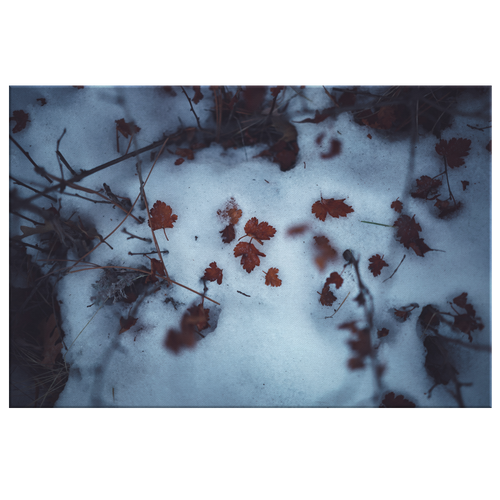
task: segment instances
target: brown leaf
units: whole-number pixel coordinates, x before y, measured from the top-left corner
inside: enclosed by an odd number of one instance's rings
[[[451,168],[459,167],[465,164],[464,157],[468,156],[472,140],[460,138],[461,139],[453,138],[450,141],[442,140],[435,146],[435,149],[438,154],[445,157],[448,165]]]
[[[258,256],[265,257],[265,254],[261,253],[252,243],[244,242],[240,242],[235,246],[234,253],[235,257],[241,256],[241,263],[244,269],[249,273],[256,267],[260,265],[260,260]]]
[[[380,338],[387,336],[389,334],[389,330],[387,328],[383,328],[377,331],[377,337]]]
[[[312,206],[312,212],[319,220],[325,221],[327,214],[334,218],[345,217],[350,213],[355,212],[351,207],[344,203],[345,199],[340,200],[330,199],[323,199],[321,196],[321,200],[315,202]]]
[[[141,129],[132,122],[126,123],[124,119],[125,118],[123,118],[119,120],[115,120],[117,130],[126,138],[135,134],[139,132]]]
[[[341,142],[336,139],[331,139],[330,146],[330,150],[326,153],[322,153],[321,156],[322,159],[329,159],[340,154],[341,150]]]
[[[328,284],[325,284],[323,288],[321,293],[317,292],[320,296],[320,300],[319,298],[320,303],[324,306],[332,306],[334,301],[338,299],[334,296],[333,292],[331,292]]]
[[[203,279],[210,281],[216,281],[220,285],[222,284],[223,274],[223,270],[218,268],[216,262],[212,262],[209,266],[211,267],[205,269],[205,273],[204,274]]]
[[[314,236],[314,240],[315,244],[316,252],[315,262],[320,271],[323,271],[329,262],[335,261],[338,255],[336,249],[331,246],[328,238],[324,236]]]
[[[380,408],[415,408],[416,406],[414,403],[404,398],[404,396],[402,395],[395,396],[395,392],[389,392],[384,398],[381,404],[380,403]]]
[[[158,229],[172,228],[178,217],[172,213],[172,208],[161,201],[157,201],[150,210],[151,219],[152,227],[149,220],[148,224],[154,231]]]
[[[269,285],[273,287],[277,287],[281,286],[282,282],[282,281],[278,276],[279,269],[275,268],[270,268],[265,275],[265,284],[269,286]]]
[[[270,225],[266,222],[259,223],[257,218],[253,217],[246,223],[244,228],[246,235],[257,240],[258,242],[262,244],[262,240],[270,240],[276,234],[276,229]]]
[[[234,225],[230,224],[229,224],[221,231],[220,232],[222,235],[222,241],[227,244],[232,242],[235,238],[235,232]]]
[[[131,328],[137,323],[138,319],[131,316],[129,316],[126,318],[120,317],[120,324],[121,328],[119,332],[119,334],[123,333]]]
[[[389,267],[387,263],[383,260],[383,255],[381,258],[379,254],[376,254],[369,259],[370,265],[369,264],[369,269],[372,273],[374,277],[379,276],[383,267]]]
[[[391,205],[391,209],[392,207],[397,213],[401,213],[402,212],[403,204],[398,198],[397,200],[393,201]]]

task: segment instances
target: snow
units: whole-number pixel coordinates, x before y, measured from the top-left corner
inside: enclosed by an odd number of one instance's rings
[[[210,310],[210,327],[195,347],[175,354],[163,346],[167,330],[178,327],[185,308],[199,303],[199,297],[182,287],[162,285],[159,291],[132,304],[92,305],[93,285],[103,274],[103,270],[89,270],[67,275],[57,284],[67,351],[62,350],[71,368],[68,382],[56,405],[62,407],[338,407],[374,406],[375,379],[370,369],[348,370],[350,331],[338,327],[349,321],[365,322],[363,310],[354,300],[360,289],[352,266],[345,267],[342,257],[321,272],[314,262],[313,235],[325,235],[339,252],[350,249],[360,262],[361,277],[374,298],[374,330],[372,336],[379,361],[386,365],[382,394],[394,390],[419,406],[456,407],[456,401],[442,384],[426,397],[433,381],[424,370],[425,350],[416,324],[423,306],[433,304],[449,312],[448,302],[465,291],[486,328],[473,334],[475,342],[491,346],[490,254],[491,244],[491,155],[485,148],[491,133],[466,127],[475,120],[456,115],[450,128],[443,131],[442,138],[465,137],[473,142],[465,167],[449,170],[451,189],[464,206],[458,217],[439,220],[431,203],[408,196],[416,177],[439,174],[443,164],[433,148],[438,141],[433,134],[421,134],[416,147],[414,171],[409,173],[410,140],[358,125],[347,112],[318,124],[297,122],[332,104],[321,87],[308,87],[302,91],[307,98],[293,98],[287,111],[298,131],[299,152],[296,167],[284,173],[266,157],[255,158],[266,146],[262,144],[226,150],[216,143],[195,152],[195,159],[174,166],[175,156],[165,151],[156,163],[145,188],[150,209],[157,199],[168,204],[179,217],[173,228],[156,234],[170,278],[201,293],[203,272],[214,260],[223,271],[222,285],[209,281],[207,295],[221,306],[205,301]],[[61,176],[55,153],[57,139],[66,131],[59,148],[73,169],[90,169],[118,157],[116,150],[115,120],[133,121],[141,128],[130,149],[142,148],[175,131],[179,125],[192,126],[196,124],[187,100],[180,90],[174,98],[158,87],[11,87],[10,108],[29,112],[31,123],[14,137],[50,175]],[[258,248],[266,255],[253,273],[247,273],[232,253],[236,242],[224,245],[219,234],[225,225],[216,214],[232,197],[244,213],[236,228],[236,240],[244,235],[243,224],[253,216],[274,226],[277,235]],[[88,259],[95,264],[149,268],[149,259],[135,253],[154,251],[154,245],[128,238],[121,228],[146,239],[152,235],[147,223],[140,225],[130,218],[107,240],[113,249],[101,244]],[[491,406],[491,355],[458,347],[452,350],[459,361],[460,380],[474,385],[461,388],[467,406]],[[61,202],[64,218],[75,212],[105,237],[125,218],[119,209],[52,192]],[[98,191],[107,183],[115,194],[135,200],[140,190],[133,157],[84,179],[79,185]],[[367,221],[391,225],[399,216],[389,205],[398,198],[404,203],[403,213],[416,216],[426,243],[435,250],[420,257],[397,242],[392,228],[360,222]],[[320,197],[342,199],[355,210],[345,218],[317,220],[310,208]],[[17,147],[10,146],[10,174],[33,186],[46,186]],[[336,270],[344,279],[333,307],[321,306],[318,294],[327,276]],[[195,108],[202,124],[213,124],[211,91],[202,86],[205,97]],[[390,264],[377,278],[368,271],[368,259],[378,253]],[[277,266],[282,287],[266,287],[262,271]],[[412,303],[420,304],[407,321],[399,324],[392,311]],[[330,160],[320,159],[334,137],[342,143],[341,153]],[[132,329],[119,335],[120,318],[130,315],[139,319]],[[149,152],[141,154],[142,174],[145,179],[153,163]],[[309,231],[294,238],[287,235],[288,228],[307,223]],[[472,94],[461,99],[465,112],[473,111],[478,104]],[[11,237],[27,222],[10,215]],[[390,335],[378,341],[375,330],[387,327]],[[167,296],[184,305],[176,308],[164,301]],[[139,202],[132,214],[147,217]],[[449,335],[466,342],[467,335],[449,331]],[[467,179],[471,183],[464,192],[460,181]],[[388,279],[405,255],[405,260],[394,276]],[[128,140],[119,138],[122,155]],[[50,207],[50,200],[38,199],[44,208]],[[48,101],[43,107],[35,100],[41,96]],[[314,141],[323,132],[323,146]],[[23,197],[31,194],[16,188]],[[25,239],[33,244],[37,236]]]

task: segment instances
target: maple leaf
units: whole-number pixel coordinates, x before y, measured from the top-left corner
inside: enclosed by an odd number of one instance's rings
[[[391,205],[391,209],[392,207],[397,213],[401,213],[402,212],[403,204],[398,198],[397,200],[393,201]]]
[[[26,113],[22,110],[17,110],[13,111],[13,117],[9,117],[9,121],[15,120],[16,124],[13,129],[12,133],[17,133],[23,130],[26,126],[28,121],[30,121],[29,118],[29,114]]]
[[[442,181],[439,179],[433,179],[425,175],[416,180],[417,186],[417,190],[410,193],[413,198],[418,198],[427,199],[431,196],[433,196],[437,193],[437,189],[442,185]]]
[[[261,253],[257,249],[252,243],[244,242],[240,242],[235,246],[234,253],[235,257],[241,256],[241,263],[244,269],[249,273],[256,267],[260,265],[260,260],[258,256],[265,257],[265,254]]]
[[[120,324],[121,328],[119,332],[120,335],[131,328],[137,323],[138,319],[131,316],[129,316],[126,318],[120,317]]]
[[[205,329],[209,327],[209,308],[203,308],[203,303],[191,307],[187,310],[190,316],[189,321],[192,322],[199,331],[203,331]]]
[[[282,281],[278,276],[279,269],[275,268],[270,268],[267,272],[267,273],[263,271],[265,275],[265,284],[269,286],[277,287],[281,286],[282,282]]]
[[[330,145],[330,149],[328,153],[322,153],[321,156],[322,159],[328,159],[332,158],[337,155],[340,154],[341,148],[341,142],[336,139],[331,139]]]
[[[192,348],[196,345],[195,330],[195,325],[190,314],[186,311],[181,320],[180,329],[169,329],[164,344],[167,349],[177,354],[179,353],[182,348]]]
[[[418,256],[424,256],[425,253],[431,250],[425,243],[423,239],[419,237],[419,232],[422,231],[421,227],[415,220],[415,215],[411,218],[406,215],[402,215],[394,222],[394,226],[398,227],[396,239],[407,248],[412,248]]]
[[[466,310],[466,314],[460,314],[454,317],[454,322],[453,326],[457,328],[464,333],[468,335],[469,339],[469,342],[472,342],[472,337],[471,332],[477,329],[482,330],[484,327],[480,319],[475,318],[476,314],[475,310],[471,304],[467,303],[467,295],[469,295],[465,292],[458,296],[453,299],[453,303],[454,303],[461,308]]]
[[[172,228],[177,219],[177,215],[172,213],[172,208],[168,205],[163,202],[158,200],[154,204],[152,209],[150,209],[150,214],[151,218],[148,222],[148,224],[152,229],[154,231],[158,229]],[[168,238],[164,230],[165,235],[168,241]]]
[[[445,158],[448,166],[451,168],[459,167],[465,164],[464,157],[469,155],[468,151],[470,150],[471,140],[460,138],[461,139],[453,138],[450,141],[442,140],[434,147],[437,153]]]
[[[402,395],[395,396],[395,392],[389,392],[384,398],[380,405],[380,408],[415,408],[416,406],[414,403],[408,400]]]
[[[358,355],[348,360],[348,365],[351,370],[364,368],[364,359],[372,353],[370,338],[370,332],[368,328],[358,328],[355,321],[345,323],[339,326],[339,328],[350,330],[354,338],[347,341],[351,349]]]
[[[182,157],[177,159],[176,160],[174,163],[176,165],[182,165],[180,164],[184,163],[185,160]]]
[[[242,210],[241,210],[233,197],[231,197],[226,203],[225,208],[217,210],[217,215],[223,220],[229,221],[230,225],[236,225],[241,217],[242,215]]]
[[[323,288],[321,293],[317,292],[320,296],[320,300],[319,298],[320,303],[324,306],[332,306],[334,301],[338,300],[337,299],[332,292],[331,292],[328,284],[324,284]]]
[[[177,148],[175,152],[176,155],[187,158],[189,160],[194,160],[194,153],[192,149],[188,148]]]
[[[246,223],[244,228],[246,235],[252,238],[257,240],[261,245],[263,240],[269,240],[275,235],[276,231],[273,227],[266,222],[259,223],[257,218],[253,217]]]
[[[316,217],[322,221],[325,221],[326,217],[328,214],[332,217],[337,218],[342,217],[346,217],[348,213],[351,213],[355,211],[351,207],[344,203],[345,199],[340,200],[330,199],[323,199],[321,196],[321,200],[316,201],[312,206],[312,212]]]
[[[301,225],[296,225],[288,228],[287,233],[285,233],[289,236],[294,236],[299,234],[303,234],[304,232],[308,230],[309,226],[306,224],[299,224]]]
[[[126,138],[135,134],[139,132],[141,129],[132,122],[126,123],[124,119],[125,118],[123,118],[119,120],[115,120],[117,130]]]
[[[328,278],[327,278],[325,283],[326,285],[335,284],[336,288],[338,289],[342,286],[343,282],[343,278],[336,272],[332,272]]]
[[[220,232],[222,235],[222,241],[227,244],[232,242],[235,238],[235,232],[234,225],[230,224],[229,224],[221,231]]]
[[[210,267],[205,269],[205,275],[204,273],[203,279],[210,281],[216,281],[220,286],[222,283],[223,275],[223,271],[217,267],[217,266],[216,262],[212,262],[211,264],[210,262]]]
[[[407,320],[410,314],[410,312],[408,311],[398,310],[396,308],[394,313],[395,315],[403,320],[403,322]]]
[[[388,335],[389,334],[389,330],[387,328],[383,328],[377,331],[377,336],[378,338],[382,338]]]
[[[379,254],[376,254],[369,259],[370,265],[369,264],[369,269],[372,273],[374,277],[375,277],[381,274],[381,271],[383,267],[389,267],[387,263],[383,260],[383,255],[381,258]]]
[[[315,263],[322,272],[324,270],[328,262],[335,261],[338,254],[336,250],[331,246],[328,238],[324,236],[314,236],[314,240],[316,249],[317,256],[315,258]]]

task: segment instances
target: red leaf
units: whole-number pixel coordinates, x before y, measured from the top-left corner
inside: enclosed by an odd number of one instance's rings
[[[184,158],[185,157],[189,160],[193,160],[194,158],[194,151],[193,153],[192,149],[186,148],[177,148],[175,152],[175,154]]]
[[[477,329],[482,330],[484,327],[480,319],[475,319],[476,312],[472,305],[467,303],[467,296],[468,294],[464,292],[460,295],[454,298],[453,302],[459,307],[466,310],[467,314],[463,314],[455,316],[454,321],[454,327],[458,328],[462,332],[467,334],[471,343],[473,341],[472,337],[471,332]]]
[[[127,138],[132,135],[139,132],[141,129],[138,127],[132,122],[126,123],[124,119],[125,118],[123,118],[119,120],[115,120],[117,130],[126,138]]]
[[[235,232],[234,225],[230,224],[229,224],[221,231],[220,232],[222,235],[222,241],[227,244],[232,242],[235,238]]]
[[[262,240],[269,240],[275,235],[276,231],[273,227],[266,222],[259,223],[257,218],[253,217],[246,224],[244,229],[247,236],[255,239],[262,244]]]
[[[380,408],[415,408],[416,406],[414,403],[404,398],[404,396],[402,395],[395,396],[395,392],[389,392],[384,398],[381,404],[380,403]]]
[[[369,259],[370,265],[369,264],[369,269],[372,273],[374,277],[375,277],[381,274],[381,271],[383,267],[389,267],[388,265],[379,254],[376,254]]]
[[[304,232],[308,230],[309,226],[306,224],[300,224],[302,225],[298,225],[290,227],[287,231],[287,236],[294,236],[299,234],[303,234]]]
[[[190,314],[189,321],[194,324],[198,331],[202,331],[209,327],[209,308],[204,309],[202,303],[198,304],[191,307],[186,311]]]
[[[269,286],[277,287],[281,286],[282,282],[282,281],[278,276],[279,269],[275,268],[270,268],[265,275],[265,284]]]
[[[330,149],[328,153],[322,153],[321,156],[322,159],[328,159],[332,158],[337,155],[340,154],[341,148],[341,142],[336,139],[332,139],[330,143]]]
[[[260,265],[260,260],[258,256],[265,257],[265,254],[261,253],[257,249],[252,243],[244,242],[240,242],[235,246],[234,253],[235,257],[241,256],[241,263],[244,269],[249,273],[256,267]]]
[[[460,138],[461,139],[453,138],[450,141],[442,140],[435,146],[435,149],[438,154],[446,158],[447,163],[450,168],[454,168],[459,167],[465,163],[463,158],[469,154],[468,151],[470,150],[471,140]]]
[[[332,217],[337,218],[342,217],[346,217],[348,213],[351,213],[355,211],[351,207],[344,203],[343,203],[345,199],[340,200],[330,199],[323,199],[322,196],[320,201],[316,201],[312,206],[312,213],[318,218],[324,222],[328,213]]]
[[[29,114],[26,113],[22,110],[16,110],[14,111],[13,112],[13,117],[9,117],[9,121],[15,120],[16,124],[14,128],[13,129],[13,133],[17,133],[23,130],[26,126],[28,121],[30,121],[29,118]]]
[[[158,280],[155,275],[165,276],[165,270],[163,264],[158,260],[154,258],[152,258],[150,262],[151,266],[151,274],[146,277],[145,282],[146,283],[151,282],[153,283],[158,281]]]
[[[150,208],[150,212],[152,227],[149,220],[147,224],[151,226],[154,231],[158,229],[172,228],[178,217],[172,213],[172,208],[168,205],[161,201],[156,201],[151,210]]]
[[[431,196],[433,196],[437,193],[437,189],[442,185],[442,181],[439,179],[433,179],[425,175],[416,180],[417,184],[417,190],[410,193],[413,198],[418,198],[427,199]]]
[[[425,243],[423,239],[419,238],[419,232],[422,230],[420,225],[415,220],[415,215],[411,218],[406,215],[402,215],[396,220],[394,224],[398,229],[396,239],[407,248],[412,248],[418,256],[424,256],[425,253],[431,250]]]
[[[392,207],[397,213],[401,213],[403,207],[403,203],[398,199],[394,201],[393,201],[391,205],[391,209]]]
[[[225,208],[217,210],[217,214],[222,220],[229,221],[229,223],[233,225],[237,224],[242,215],[242,210],[241,210],[233,197],[231,197],[226,203]]]
[[[203,278],[204,279],[211,281],[216,281],[220,286],[222,283],[223,275],[223,271],[217,267],[217,266],[216,262],[212,262],[211,264],[210,262],[210,267],[206,269]]]
[[[355,321],[351,322],[345,323],[338,328],[350,330],[354,338],[348,341],[348,343],[351,348],[357,355],[356,357],[352,358],[347,362],[350,369],[359,369],[364,367],[364,359],[372,353],[372,349],[370,339],[370,332],[368,328],[359,329],[357,326]]]
[[[173,163],[176,165],[181,165],[185,160],[183,158],[179,158]]]
[[[332,272],[328,278],[327,278],[325,283],[326,285],[335,284],[336,288],[339,289],[342,285],[344,280],[343,279],[337,272]]]
[[[320,295],[320,300],[319,298],[320,303],[324,306],[332,306],[334,301],[338,300],[337,299],[332,292],[331,292],[328,284],[325,284]]]
[[[120,317],[120,322],[121,330],[120,328],[119,334],[123,333],[131,328],[137,323],[138,319],[131,316],[130,316],[126,318]]]
[[[327,237],[323,236],[315,236],[314,239],[316,250],[317,255],[315,259],[315,263],[322,272],[328,263],[336,260],[338,254],[336,250],[331,246]]]

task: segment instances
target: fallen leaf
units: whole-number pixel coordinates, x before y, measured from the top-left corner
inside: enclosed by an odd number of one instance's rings
[[[154,231],[158,229],[172,228],[177,219],[177,215],[172,213],[172,208],[161,201],[156,201],[153,207],[150,211],[151,221],[148,220],[148,224]]]
[[[391,205],[391,209],[392,207],[397,213],[401,213],[402,212],[403,204],[398,198],[397,200],[393,201]]]
[[[269,286],[277,287],[281,286],[282,282],[282,281],[278,276],[279,269],[275,268],[270,268],[265,275],[265,284]]]
[[[380,403],[380,408],[415,408],[416,406],[414,403],[404,398],[404,396],[402,395],[395,396],[395,392],[389,392],[384,398],[381,404]]]
[[[448,141],[442,140],[434,147],[437,153],[445,158],[448,166],[451,168],[456,168],[465,164],[464,157],[469,155],[471,140],[460,138],[461,139],[453,138]]]
[[[344,203],[345,199],[340,200],[330,199],[323,199],[321,196],[321,200],[315,202],[312,206],[312,212],[316,217],[322,221],[325,221],[326,217],[329,214],[332,218],[346,217],[346,215],[355,211],[351,207]]]
[[[259,223],[257,218],[253,217],[246,223],[244,228],[246,235],[252,238],[257,240],[261,245],[263,240],[269,240],[276,234],[276,229],[274,228],[266,222]]]
[[[205,269],[205,272],[203,278],[204,279],[212,282],[215,281],[220,285],[222,284],[223,275],[223,271],[217,267],[216,261],[209,264],[210,267]]]
[[[369,269],[372,273],[374,277],[379,276],[383,267],[389,267],[388,265],[379,254],[376,254],[369,259],[370,265],[369,264]]]
[[[252,243],[244,242],[240,242],[235,246],[234,253],[235,257],[241,257],[241,263],[244,269],[249,273],[256,267],[260,265],[260,261],[259,257],[265,257],[265,254],[261,253]]]
[[[125,118],[123,118],[119,120],[115,120],[117,130],[126,138],[135,134],[139,132],[141,129],[132,122],[126,123],[124,119]]]
[[[138,319],[131,316],[130,316],[126,318],[120,317],[120,324],[121,328],[119,332],[120,335],[131,328],[137,323]]]
[[[9,122],[13,120],[17,122],[13,129],[12,133],[17,133],[23,130],[26,126],[28,121],[30,121],[29,118],[29,114],[26,113],[22,110],[17,110],[13,111],[13,115],[14,116],[9,118]]]

